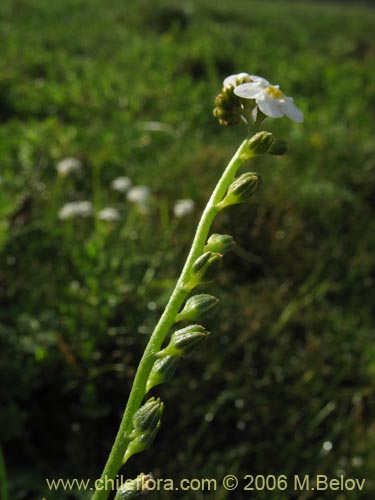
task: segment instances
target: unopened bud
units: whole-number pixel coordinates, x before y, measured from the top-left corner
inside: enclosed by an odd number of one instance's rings
[[[133,455],[141,452],[149,448],[153,442],[161,424],[159,420],[157,425],[153,432],[147,432],[140,434],[136,435],[129,443],[123,459],[123,464]]]
[[[235,248],[236,244],[231,235],[212,234],[208,240],[204,248],[204,251],[208,251],[215,252],[221,254],[225,254],[229,252]]]
[[[148,448],[152,443],[160,426],[160,419],[165,405],[159,399],[151,398],[135,413],[132,420],[134,428],[130,437],[131,439],[129,443],[123,459],[124,464],[131,456]]]
[[[229,187],[227,193],[222,201],[215,206],[220,209],[230,205],[242,203],[247,201],[258,188],[261,183],[261,177],[257,174],[252,172],[248,172],[243,174],[239,177],[233,181],[233,182]]]
[[[207,252],[202,255],[193,263],[192,267],[192,271],[188,285],[187,285],[190,289],[199,284],[208,282],[215,278],[221,266],[222,256],[220,253]]]
[[[279,139],[274,139],[274,140],[268,150],[268,154],[279,156],[281,156],[285,154],[288,149],[287,141]]]
[[[154,482],[153,476],[150,474],[146,474],[142,473],[136,477],[138,478],[132,480],[128,480],[118,489],[115,500],[131,500],[135,498],[141,494],[145,494],[150,491],[148,483]]]
[[[247,149],[243,152],[244,160],[246,160],[255,156],[261,155],[267,153],[274,139],[272,133],[264,131],[260,131],[247,141]]]
[[[167,347],[158,353],[158,357],[162,358],[163,357],[171,355],[178,356],[182,356],[188,354],[194,350],[209,334],[202,325],[189,325],[187,327],[177,331],[172,334],[170,341]]]
[[[153,432],[157,426],[163,412],[164,406],[160,399],[150,398],[144,405],[140,407],[138,411],[134,415],[132,420],[134,427],[133,436],[146,432]]]
[[[149,375],[146,387],[146,392],[148,392],[151,388],[155,386],[166,382],[170,380],[174,374],[177,367],[178,361],[178,357],[169,355],[163,358],[156,360]]]
[[[212,308],[216,306],[219,301],[218,299],[210,295],[206,294],[198,294],[200,295],[195,295],[188,299],[182,311],[176,315],[176,321],[189,320],[193,321],[202,317],[209,312]]]

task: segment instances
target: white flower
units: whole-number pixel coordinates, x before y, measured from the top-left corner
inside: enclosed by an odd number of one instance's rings
[[[271,85],[266,79],[254,75],[250,75],[253,82],[239,85],[234,90],[234,94],[245,99],[255,99],[255,101],[260,110],[266,115],[273,118],[278,118],[285,115],[295,122],[303,122],[303,114],[297,107],[291,97],[288,97],[280,90],[278,85]]]
[[[127,177],[119,177],[115,179],[114,179],[111,184],[112,189],[123,193],[125,192],[131,187],[132,183],[131,179]]]
[[[59,211],[58,216],[61,220],[65,220],[76,217],[87,217],[93,214],[93,207],[91,202],[87,201],[78,201],[76,202],[71,202],[64,205]]]
[[[120,215],[119,211],[115,208],[109,207],[103,209],[98,212],[98,218],[101,220],[111,222],[117,221],[119,219]]]
[[[72,157],[69,157],[62,160],[56,165],[56,169],[59,175],[64,176],[65,176],[71,173],[71,172],[81,170],[82,166],[81,162],[77,159]]]
[[[128,201],[141,205],[144,205],[147,201],[150,196],[150,191],[148,187],[139,185],[141,186],[135,186],[129,189],[127,196]]]
[[[235,87],[237,86],[237,81],[242,79],[243,78],[253,78],[248,73],[242,72],[242,73],[231,75],[224,79],[223,84],[224,87],[231,85]]]
[[[186,216],[193,212],[195,207],[195,202],[191,199],[180,199],[182,200],[177,200],[174,206],[173,211],[175,216],[179,218]]]

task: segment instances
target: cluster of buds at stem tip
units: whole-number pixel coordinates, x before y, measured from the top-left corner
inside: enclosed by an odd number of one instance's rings
[[[257,174],[253,172],[249,172],[243,174],[233,181],[231,185],[230,185],[226,194],[222,201],[215,206],[220,210],[228,206],[245,202],[252,196],[259,187],[261,183],[261,177]]]
[[[129,443],[123,459],[123,464],[134,454],[141,452],[150,447],[159,429],[161,416],[163,412],[164,406],[160,399],[150,398],[144,405],[140,407],[134,415],[132,420],[133,424],[133,430],[130,436],[130,441]]]
[[[215,297],[208,294],[199,294],[191,297],[187,300],[183,309],[180,313],[177,314],[175,320],[176,322],[186,320],[190,321],[194,321],[203,317],[208,313],[218,304],[219,300]]]
[[[123,484],[119,488],[116,495],[115,500],[131,500],[139,496],[139,495],[148,493],[151,489],[148,484],[154,482],[153,476],[151,474],[147,474],[141,473],[134,479],[128,480]]]
[[[244,104],[240,98],[234,94],[235,86],[252,81],[249,75],[243,73],[237,75],[236,80],[229,84],[225,81],[221,91],[215,99],[215,107],[212,114],[218,119],[220,125],[225,126],[230,126],[238,124],[240,122],[243,111],[242,112]]]

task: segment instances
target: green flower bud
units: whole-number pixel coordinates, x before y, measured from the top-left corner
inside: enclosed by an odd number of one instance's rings
[[[176,315],[176,321],[180,321],[185,320],[193,321],[200,318],[209,312],[212,308],[216,306],[219,301],[218,299],[210,295],[206,294],[198,294],[200,295],[195,295],[188,299],[182,311]]]
[[[288,146],[286,141],[279,139],[274,139],[268,151],[268,154],[279,156],[281,156],[285,154],[288,149]]]
[[[204,248],[204,251],[208,251],[215,252],[220,254],[224,254],[229,252],[235,248],[236,244],[231,235],[212,234],[208,240]]]
[[[174,374],[177,367],[178,361],[178,357],[170,355],[159,359],[155,362],[149,375],[146,387],[146,392],[148,392],[151,388],[155,386],[166,382],[170,380]]]
[[[160,426],[160,419],[165,405],[159,399],[151,398],[135,413],[132,420],[134,428],[130,436],[130,441],[123,459],[124,464],[131,456],[148,448],[152,443]]]
[[[189,282],[187,286],[190,289],[199,284],[208,282],[215,278],[221,266],[222,256],[221,254],[211,252],[207,252],[202,255],[193,263],[192,267],[192,271]]]
[[[142,473],[136,477],[138,478],[132,480],[128,480],[122,485],[120,487],[117,492],[116,496],[116,500],[130,500],[138,496],[143,493],[144,494],[149,491],[148,484],[149,482],[154,481],[152,474],[146,474]]]
[[[248,172],[243,174],[239,177],[233,181],[233,182],[229,187],[226,195],[222,201],[216,206],[220,209],[230,205],[242,203],[247,201],[258,188],[261,183],[261,177],[257,174],[252,172]]]
[[[271,146],[274,139],[272,133],[264,131],[261,131],[248,140],[247,145],[247,150],[243,153],[244,157],[243,159],[246,160],[255,156],[264,154],[268,151]]]
[[[169,355],[180,356],[186,355],[193,351],[209,334],[202,325],[189,325],[187,327],[177,331],[172,334],[170,341],[167,347],[158,353],[158,357],[162,358]]]
[[[123,464],[133,455],[141,452],[149,448],[153,442],[161,424],[159,419],[157,426],[152,432],[147,432],[140,434],[136,435],[129,443],[123,459]]]
[[[147,432],[152,432],[157,426],[163,412],[164,406],[163,402],[160,401],[160,399],[150,398],[144,405],[140,407],[138,411],[134,414],[132,422],[134,426],[133,436]]]

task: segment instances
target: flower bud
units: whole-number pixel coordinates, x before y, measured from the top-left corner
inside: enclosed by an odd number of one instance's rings
[[[174,374],[177,367],[178,361],[178,357],[170,355],[159,359],[155,362],[149,375],[146,387],[146,393],[153,387],[157,385],[161,384],[170,380]]]
[[[155,429],[151,432],[146,432],[141,434],[137,434],[129,443],[123,459],[123,464],[133,455],[141,452],[149,448],[153,442],[161,424],[159,420]]]
[[[134,427],[133,436],[147,432],[153,432],[157,426],[163,412],[164,406],[160,399],[150,398],[144,405],[140,407],[138,411],[134,415],[132,420]]]
[[[202,255],[193,263],[192,267],[192,271],[189,282],[187,286],[190,289],[199,284],[208,282],[215,278],[221,266],[222,256],[221,254],[211,252],[207,252]]]
[[[176,315],[176,321],[189,320],[193,321],[200,318],[209,312],[212,308],[216,306],[219,301],[218,299],[210,295],[206,294],[198,294],[200,295],[195,295],[188,299],[182,311]]]
[[[194,350],[209,334],[202,325],[189,325],[187,327],[177,331],[172,334],[170,341],[167,347],[158,353],[158,357],[162,358],[163,357],[171,355],[176,356],[183,356],[188,354]]]
[[[270,147],[267,152],[272,155],[281,156],[285,154],[288,149],[287,141],[279,139],[274,139]]]
[[[231,235],[212,234],[208,240],[204,248],[204,251],[208,251],[215,252],[220,254],[224,254],[229,252],[235,248],[236,244]]]
[[[264,131],[261,131],[248,140],[246,149],[243,151],[241,157],[243,161],[245,161],[255,156],[261,155],[267,153],[274,139],[272,133]]]
[[[120,486],[117,492],[116,500],[131,500],[135,498],[141,494],[146,494],[149,490],[148,483],[154,481],[154,480],[151,474],[147,474],[141,473],[136,479],[124,481],[126,482]]]
[[[227,193],[222,201],[216,206],[220,209],[230,205],[242,203],[247,201],[258,188],[261,183],[261,177],[257,174],[252,172],[248,172],[243,174],[239,177],[233,181],[233,182],[229,187]]]
[[[131,439],[129,443],[123,459],[124,464],[131,456],[148,448],[152,443],[160,426],[160,421],[164,406],[160,399],[150,398],[134,415],[132,420],[134,428],[130,437]]]

